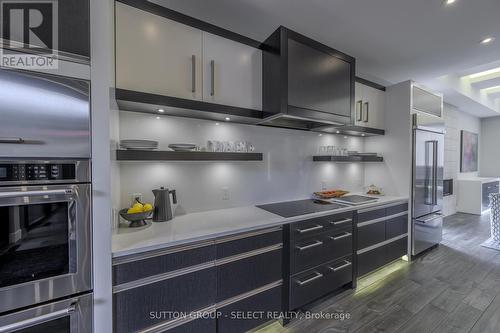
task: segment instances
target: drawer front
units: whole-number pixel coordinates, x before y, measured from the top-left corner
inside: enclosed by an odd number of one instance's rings
[[[402,216],[393,218],[385,222],[386,226],[386,239],[390,239],[406,233],[407,233],[408,229],[408,215],[404,215]]]
[[[385,246],[383,246],[372,250],[358,255],[358,261],[357,259],[358,267],[358,276],[361,276],[370,272],[386,264],[386,250]]]
[[[387,216],[395,215],[396,214],[406,212],[408,211],[408,203],[404,203],[404,204],[397,205],[386,208],[386,212]]]
[[[282,285],[255,295],[219,309],[221,315],[217,322],[217,333],[234,333],[245,332],[262,324],[273,319],[267,316],[268,312],[272,312],[281,311]],[[254,316],[248,316],[248,314],[257,314]],[[247,315],[246,317],[242,317],[242,315]]]
[[[291,225],[290,232],[291,233],[290,238],[293,240],[299,240],[310,237],[312,235],[318,234],[329,231],[334,230],[345,228],[352,226],[354,214],[353,212],[348,212],[344,213],[336,214],[294,223]]]
[[[290,278],[290,309],[296,309],[324,296],[333,291],[352,281],[352,261],[350,256],[340,260],[334,261],[317,267],[302,273],[297,274]]]
[[[118,292],[113,295],[114,323],[114,328],[115,332],[123,333],[134,332],[170,320],[167,316],[159,316],[159,319],[152,319],[149,314],[164,311],[176,311],[187,312],[197,310],[211,305],[215,303],[216,295],[216,268],[214,267],[179,276],[173,278]]]
[[[387,216],[386,208],[382,208],[380,209],[372,210],[365,212],[359,212],[358,214],[358,218],[357,222],[359,223],[373,220],[381,218]]]
[[[352,229],[348,228],[336,231],[332,231],[297,241],[291,243],[290,256],[291,254],[291,270],[292,274],[311,268],[329,261],[334,260],[343,256],[352,254]]]
[[[407,250],[408,238],[406,237],[399,240],[398,240],[386,245],[386,259],[387,263],[388,263],[397,259],[398,259],[407,254]]]
[[[192,321],[162,332],[163,333],[216,333],[217,327],[216,323],[216,319],[197,319]]]
[[[381,221],[375,223],[359,227],[358,226],[357,249],[361,249],[377,244],[386,240],[386,226],[385,221]]]
[[[170,253],[156,256],[145,259],[127,262],[113,266],[113,285],[116,285],[163,273],[164,273],[204,263],[215,260],[216,254],[215,244],[177,252],[173,251]]]
[[[217,266],[217,301],[219,302],[250,291],[282,279],[282,250],[278,249],[273,251]]]
[[[274,245],[282,243],[283,239],[283,230],[277,230],[275,231],[258,235],[242,238],[229,241],[225,242],[218,243],[216,247],[217,249],[217,257],[218,259],[239,254]]]

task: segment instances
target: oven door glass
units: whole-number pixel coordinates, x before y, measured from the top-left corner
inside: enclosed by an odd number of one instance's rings
[[[70,230],[73,201],[65,201],[0,207],[0,226],[1,230],[0,249],[0,288],[55,276],[74,273],[76,268],[71,256],[74,252],[75,240],[71,238],[72,230]]]

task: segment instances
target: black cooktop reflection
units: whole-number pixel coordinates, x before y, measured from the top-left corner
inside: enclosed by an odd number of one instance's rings
[[[347,206],[322,200],[305,199],[305,200],[290,201],[277,203],[262,205],[258,205],[257,207],[286,218],[291,217],[314,213],[342,208]]]

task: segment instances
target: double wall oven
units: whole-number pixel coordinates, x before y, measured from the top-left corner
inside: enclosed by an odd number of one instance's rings
[[[0,111],[2,118],[0,125],[0,332],[36,332],[79,333],[92,331],[92,314],[91,185],[89,83],[84,80],[10,70],[0,70]]]

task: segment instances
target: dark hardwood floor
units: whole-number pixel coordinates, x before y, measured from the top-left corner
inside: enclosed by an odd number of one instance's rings
[[[438,333],[451,332],[472,332],[477,333],[500,332],[500,252],[479,246],[482,242],[489,238],[489,215],[479,216],[464,214],[456,214],[445,219],[443,242],[439,247],[423,255],[410,264],[401,260],[363,278],[358,282],[358,288],[318,302],[308,309],[313,312],[338,312],[349,314],[351,318],[343,320],[323,319],[304,319],[292,321],[285,329],[276,323],[260,329],[258,333],[285,333],[306,332],[310,333],[357,332],[413,332],[417,333],[432,332]]]

